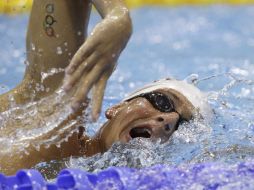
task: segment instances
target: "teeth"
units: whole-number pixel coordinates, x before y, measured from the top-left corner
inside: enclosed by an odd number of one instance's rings
[[[151,131],[149,129],[145,128],[144,127],[144,132],[148,132],[151,136]]]
[[[137,133],[141,133],[148,132],[150,134],[151,134],[150,130],[146,128],[135,128],[135,130]]]

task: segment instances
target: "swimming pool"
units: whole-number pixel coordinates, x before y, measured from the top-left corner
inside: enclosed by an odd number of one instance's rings
[[[117,143],[107,153],[89,158],[73,158],[67,161],[67,167],[83,168],[88,171],[96,172],[111,166],[124,166],[141,168],[161,164],[183,167],[188,169],[188,165],[206,162],[226,162],[229,166],[223,164],[218,166],[223,170],[233,167],[234,162],[238,164],[243,161],[247,161],[247,165],[251,165],[254,155],[254,119],[253,115],[254,99],[253,93],[254,89],[253,83],[254,79],[254,25],[252,24],[254,16],[254,7],[248,6],[233,7],[223,6],[206,7],[153,8],[149,7],[132,10],[132,15],[134,27],[134,33],[126,49],[120,58],[118,68],[109,81],[102,113],[110,106],[120,101],[125,95],[148,82],[169,76],[194,82],[202,90],[208,93],[209,101],[215,112],[214,120],[210,125],[194,121],[187,125],[181,126],[168,143],[162,145],[143,140],[137,140],[125,145]],[[0,94],[15,86],[22,78],[25,66],[23,63],[25,58],[25,33],[28,16],[24,15],[17,17],[0,16],[0,39],[3,45],[0,49],[1,60],[0,65]],[[42,171],[48,171],[47,176],[53,176],[60,164],[66,164],[66,159],[61,162],[42,163],[35,166]],[[92,135],[101,125],[105,120],[103,113],[97,124],[87,124],[88,133]],[[100,18],[94,12],[90,25],[91,29]],[[250,185],[254,183],[253,177],[247,180]],[[246,183],[242,176],[242,186]],[[217,179],[214,175],[212,179]]]

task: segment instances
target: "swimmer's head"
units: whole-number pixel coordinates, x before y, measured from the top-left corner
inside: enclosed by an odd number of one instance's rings
[[[141,137],[139,138],[161,139],[161,143],[167,141],[169,138],[178,127],[181,122],[190,120],[195,117],[203,118],[207,118],[211,115],[211,110],[205,99],[205,98],[202,92],[194,86],[183,81],[179,81],[174,79],[163,79],[147,85],[131,94],[121,102],[121,103],[110,108],[106,111],[106,115],[108,122],[101,128],[100,133],[104,146],[104,150],[108,149],[115,141],[127,142],[131,139]]]

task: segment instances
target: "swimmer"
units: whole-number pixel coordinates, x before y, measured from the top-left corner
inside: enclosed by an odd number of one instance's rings
[[[206,101],[204,94],[200,92],[197,88],[183,81],[179,81],[174,79],[165,79],[150,84],[132,94],[126,98],[120,103],[108,109],[105,114],[108,120],[92,138],[86,136],[84,128],[80,127],[74,132],[64,141],[60,145],[52,144],[49,147],[43,146],[36,148],[32,139],[27,139],[30,141],[28,145],[22,153],[16,153],[19,151],[15,151],[5,156],[0,154],[0,165],[1,171],[12,175],[17,169],[28,168],[40,162],[53,160],[73,156],[91,156],[98,153],[102,153],[108,150],[114,143],[119,141],[125,143],[129,142],[132,138],[149,138],[152,140],[161,139],[161,143],[166,142],[178,127],[181,122],[188,121],[195,117],[204,118],[209,117],[211,111],[209,106]],[[50,136],[46,134],[42,137],[46,142]],[[67,135],[59,134],[56,138],[63,138]],[[67,125],[67,122],[63,120],[62,125]],[[76,115],[68,116],[69,120]],[[18,144],[16,150],[20,148]]]
[[[132,25],[128,10],[123,0],[92,0],[90,1],[78,0],[73,1],[69,0],[34,0],[29,21],[26,42],[26,69],[24,77],[20,84],[10,91],[0,96],[0,142],[1,146],[0,155],[0,172],[11,174],[24,167],[29,167],[41,160],[48,160],[55,157],[65,157],[71,155],[76,155],[78,151],[72,148],[70,143],[74,142],[73,147],[77,147],[77,141],[71,140],[77,137],[72,132],[80,121],[81,124],[84,105],[87,101],[87,94],[92,90],[92,117],[94,121],[98,118],[100,111],[107,81],[116,66],[116,63],[120,54],[125,47],[128,41],[132,31]],[[95,27],[89,37],[87,34],[87,28],[92,6],[93,4],[103,19]],[[65,89],[67,95],[56,101],[55,93],[61,88]],[[57,143],[61,143],[60,139],[64,139],[70,137],[66,146],[63,142],[60,153],[58,147],[54,147]],[[73,111],[70,113],[66,107],[70,107]],[[44,151],[49,144],[50,148]],[[46,153],[41,155],[38,153]]]
[[[0,96],[0,112],[8,110],[13,103],[17,105],[22,105],[32,101],[40,100],[43,97],[48,96],[54,92],[63,85],[64,89],[68,92],[73,90],[72,102],[71,106],[74,112],[78,110],[82,103],[86,101],[88,92],[93,88],[92,103],[92,116],[94,121],[98,118],[100,111],[107,81],[116,66],[117,59],[122,51],[125,47],[132,31],[132,26],[128,10],[123,0],[77,0],[73,1],[67,0],[34,0],[30,16],[27,34],[26,45],[27,58],[26,65],[27,65],[24,77],[22,81],[17,87],[6,93]],[[103,19],[93,30],[90,36],[87,36],[87,30],[92,4],[93,4]]]

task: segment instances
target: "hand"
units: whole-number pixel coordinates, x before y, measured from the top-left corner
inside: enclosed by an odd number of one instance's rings
[[[98,118],[100,112],[105,89],[106,85],[108,79],[112,73],[116,65],[117,60],[121,52],[124,48],[130,36],[131,32],[120,17],[108,17],[96,26],[91,35],[86,41],[79,49],[74,56],[70,64],[66,69],[64,84],[65,91],[69,91],[77,84],[78,86],[73,98],[72,105],[73,110],[76,111],[80,106],[86,99],[88,93],[93,86],[92,105],[92,117],[94,121]]]

